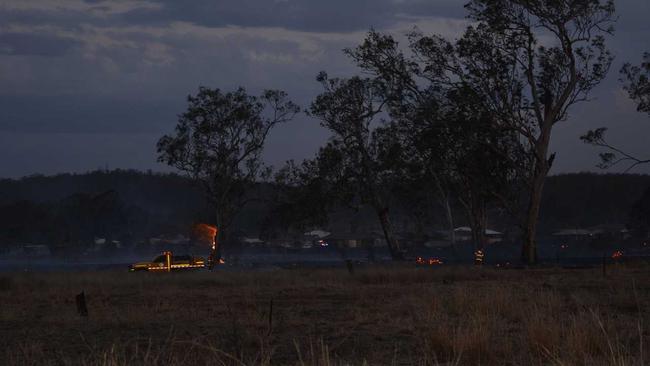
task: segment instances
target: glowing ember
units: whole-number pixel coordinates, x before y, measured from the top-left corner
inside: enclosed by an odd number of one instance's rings
[[[611,257],[613,259],[619,259],[623,256],[623,252],[619,250],[618,250],[614,252]]]
[[[417,257],[416,260],[416,264],[421,265],[439,265],[443,264],[443,261],[437,258],[429,258],[425,259],[421,257]]]

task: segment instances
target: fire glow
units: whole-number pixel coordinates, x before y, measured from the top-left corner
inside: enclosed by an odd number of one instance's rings
[[[216,239],[218,232],[218,227],[202,223],[195,225],[195,231],[200,240],[201,239],[209,242],[213,251],[215,251],[217,244]]]
[[[197,235],[198,239],[205,241],[210,243],[211,250],[208,259],[208,264],[209,270],[213,268],[215,264],[224,264],[225,262],[218,253],[217,249],[218,245],[217,241],[218,229],[216,226],[200,223],[195,226],[195,231]]]
[[[417,257],[416,260],[416,264],[421,265],[428,265],[432,266],[433,265],[442,265],[443,263],[443,261],[437,258],[428,258],[426,259],[421,257]]]

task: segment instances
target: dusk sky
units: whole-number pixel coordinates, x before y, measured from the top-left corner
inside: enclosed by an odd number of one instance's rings
[[[333,76],[350,76],[358,71],[340,50],[357,45],[371,26],[400,38],[415,26],[426,33],[438,33],[451,38],[457,37],[468,23],[460,0],[204,0],[188,1],[166,0],[3,0],[0,9],[0,177],[17,177],[37,173],[83,172],[100,168],[170,170],[156,161],[155,144],[160,136],[173,130],[177,115],[185,111],[187,94],[195,92],[200,85],[228,90],[244,85],[253,94],[267,88],[283,89],[301,106],[305,107],[321,89],[314,76],[323,69]],[[639,63],[644,51],[650,51],[650,0],[616,0],[618,20],[615,34],[607,43],[617,57],[609,76],[593,93],[594,101],[580,105],[572,110],[568,121],[558,125],[554,132],[552,148],[557,154],[552,174],[581,171],[597,171],[598,150],[579,141],[579,136],[590,128],[609,126],[611,141],[640,156],[649,157],[650,118],[638,112],[621,87],[618,71],[624,62]],[[268,163],[278,166],[287,160],[311,157],[329,135],[316,121],[303,115],[293,121],[274,130],[268,141],[265,154]],[[650,165],[632,172],[650,173]],[[622,171],[621,166],[608,171]]]

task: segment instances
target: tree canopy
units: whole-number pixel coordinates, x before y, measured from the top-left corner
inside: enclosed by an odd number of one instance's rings
[[[220,239],[227,238],[228,230],[236,213],[247,199],[246,195],[255,181],[268,173],[261,158],[265,141],[272,128],[278,124],[291,120],[299,112],[299,107],[288,99],[285,92],[274,90],[267,90],[260,97],[250,95],[242,88],[229,92],[201,87],[196,95],[188,97],[188,108],[179,118],[174,134],[163,136],[158,142],[157,147],[159,160],[185,173],[201,184],[206,193],[206,197],[215,209],[215,222],[219,229]]]

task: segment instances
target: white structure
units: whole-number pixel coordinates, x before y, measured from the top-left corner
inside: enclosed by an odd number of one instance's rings
[[[320,230],[311,230],[313,231],[306,232],[302,235],[308,236],[315,237],[319,239],[322,239],[327,237],[331,235],[331,233],[326,231]]]
[[[258,238],[252,238],[245,237],[241,238],[241,240],[243,243],[253,245],[258,245],[265,244],[263,243],[265,242]]]
[[[11,253],[20,257],[24,256],[36,258],[41,257],[47,257],[51,255],[51,252],[48,246],[44,245],[36,244],[24,244],[17,252]]]
[[[465,226],[461,227],[454,228],[454,232],[457,240],[462,241],[467,241],[472,240],[472,228]],[[485,228],[485,235],[487,238],[487,243],[489,244],[498,242],[502,241],[503,234],[500,232]]]
[[[583,229],[565,229],[559,231],[552,234],[553,236],[564,237],[579,237],[592,236],[593,232],[589,230]]]

